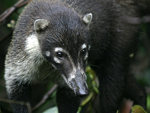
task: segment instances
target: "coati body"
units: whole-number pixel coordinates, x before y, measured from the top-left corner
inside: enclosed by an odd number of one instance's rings
[[[30,102],[30,86],[35,82],[45,78],[50,75],[50,79],[58,84],[57,95],[57,101],[59,113],[76,113],[79,106],[82,95],[88,95],[88,87],[86,83],[86,78],[85,69],[86,65],[90,65],[97,75],[99,80],[100,102],[100,109],[101,113],[115,113],[120,107],[123,98],[129,98],[133,100],[135,104],[142,105],[145,109],[146,103],[146,98],[144,90],[137,84],[134,78],[130,74],[129,66],[131,60],[130,55],[134,50],[134,43],[136,35],[138,31],[138,25],[131,25],[125,21],[127,17],[134,17],[139,16],[137,12],[138,8],[134,4],[134,0],[131,0],[129,3],[121,0],[117,1],[113,0],[56,0],[32,0],[22,13],[19,19],[14,32],[13,38],[6,57],[5,68],[5,76],[7,92],[10,99],[26,102]],[[15,113],[27,113],[27,108],[24,106],[12,104]],[[55,69],[56,73],[52,73]]]

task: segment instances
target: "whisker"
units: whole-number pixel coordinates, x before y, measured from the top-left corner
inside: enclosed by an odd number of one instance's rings
[[[42,80],[46,79],[46,78],[57,70],[53,69],[50,73],[45,76]]]
[[[101,68],[102,67],[95,65],[91,64],[87,64],[90,66],[97,67],[97,68]]]

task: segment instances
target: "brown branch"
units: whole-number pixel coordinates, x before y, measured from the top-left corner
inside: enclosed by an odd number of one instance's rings
[[[27,106],[28,110],[29,113],[30,113],[34,110],[35,110],[45,102],[52,93],[56,90],[57,86],[56,83],[43,97],[41,101],[35,106],[31,109],[31,106],[29,102],[25,103],[25,102],[16,101],[7,99],[0,98],[0,101],[4,102],[17,104],[22,105],[23,105]]]
[[[24,1],[21,5],[20,3],[17,8],[23,7],[24,6],[30,2],[32,0],[28,0]]]
[[[19,0],[16,4],[13,4],[15,5],[11,7],[5,11],[0,15],[0,22],[4,21],[9,15],[10,17],[10,13],[11,14],[17,9],[27,4],[30,0],[25,0],[27,1],[23,0]]]
[[[29,102],[25,103],[25,102],[16,101],[2,98],[0,98],[0,101],[8,103],[12,103],[16,104],[23,105],[27,106],[28,110],[28,113],[31,113],[31,106]]]
[[[35,106],[32,108],[32,111],[36,109],[44,103],[52,93],[56,90],[57,86],[56,83],[43,97],[41,101]]]

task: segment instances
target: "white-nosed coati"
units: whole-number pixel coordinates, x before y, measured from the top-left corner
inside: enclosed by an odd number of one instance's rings
[[[146,108],[146,97],[145,92],[136,82],[134,78],[130,73],[129,65],[132,58],[129,58],[130,54],[134,52],[135,38],[138,32],[138,25],[131,25],[125,21],[127,17],[134,17],[139,16],[138,7],[134,4],[135,0],[32,0],[22,13],[19,19],[14,32],[13,38],[6,57],[5,68],[5,76],[7,92],[10,99],[25,102],[30,102],[30,87],[34,82],[39,81],[49,75],[53,81],[58,84],[57,95],[57,101],[59,113],[76,113],[79,106],[82,95],[88,95],[88,87],[86,82],[85,65],[90,65],[97,75],[99,80],[100,102],[100,109],[101,113],[115,113],[119,108],[123,98],[129,98],[133,100],[135,104],[138,104]],[[27,107],[15,104],[11,104],[15,113],[27,113]],[[56,74],[51,74],[54,68],[57,71]]]

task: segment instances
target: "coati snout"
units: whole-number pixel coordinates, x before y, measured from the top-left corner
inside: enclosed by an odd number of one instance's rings
[[[84,72],[83,74],[79,71],[81,70],[77,70],[74,74],[70,74],[72,75],[68,78],[63,75],[62,76],[69,87],[73,90],[76,95],[87,95],[89,92],[88,86],[86,82],[86,75]]]
[[[86,77],[85,73],[81,74],[82,73],[78,70],[75,78],[73,78],[70,82],[69,80],[69,85],[74,91],[77,95],[87,95],[89,92],[89,90],[86,82],[85,75]]]

